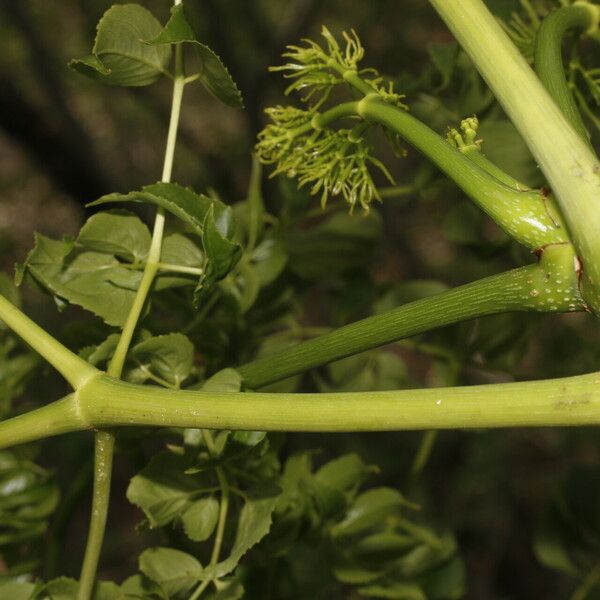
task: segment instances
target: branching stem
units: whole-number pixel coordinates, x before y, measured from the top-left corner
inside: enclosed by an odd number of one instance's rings
[[[89,600],[92,595],[105,529],[109,504],[111,475],[115,441],[115,433],[108,431],[98,431],[95,436],[95,457],[92,507],[90,525],[77,596],[77,600]],[[121,377],[127,354],[137,326],[159,268],[165,220],[165,209],[159,208],[156,215],[150,248],[140,284],[128,315],[116,348],[107,370],[108,375],[115,378]],[[185,79],[182,48],[179,43],[175,48],[175,76],[173,82],[172,106],[166,144],[162,181],[167,183],[171,179]],[[181,2],[176,0],[176,5]]]

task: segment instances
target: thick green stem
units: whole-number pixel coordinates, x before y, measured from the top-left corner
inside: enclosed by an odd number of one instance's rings
[[[597,6],[585,3],[581,3],[555,10],[544,19],[538,31],[536,38],[534,61],[535,70],[544,86],[557,104],[573,127],[585,142],[590,145],[589,136],[566,78],[562,54],[562,43],[567,32],[572,29],[578,29],[582,30],[597,28],[600,11]]]
[[[406,304],[384,314],[373,316],[345,326],[324,335],[301,343],[275,355],[238,367],[246,386],[254,389],[338,359],[429,330],[476,317],[503,312],[522,310],[581,310],[581,304],[577,298],[577,281],[572,272],[572,256],[566,246],[546,251],[548,260],[553,253],[560,255],[560,266],[554,263],[549,270],[543,265],[533,265],[455,288],[441,294]]]
[[[92,424],[97,427],[138,426],[154,426],[188,428],[326,432],[414,430],[438,429],[600,425],[600,372],[567,378],[502,384],[380,392],[291,394],[206,392],[186,390],[174,391],[156,387],[135,385],[103,375],[92,380],[79,391],[81,424],[70,429],[80,429]],[[52,410],[43,414],[40,409],[27,414],[46,422],[46,427],[38,429],[38,437],[45,437],[65,432],[58,418],[71,412],[73,400],[71,396],[66,402],[51,404]],[[12,444],[16,441],[10,431],[13,421],[0,422],[0,449]]]
[[[600,314],[600,212],[598,205],[600,194],[600,165],[597,158],[568,121],[517,49],[481,0],[429,0],[472,60],[523,137],[555,193],[570,231],[579,256],[583,263],[582,288],[585,300],[592,311]]]
[[[568,241],[568,235],[559,215],[548,212],[551,208],[539,191],[521,191],[504,183],[454,147],[424,124],[404,110],[383,102],[376,96],[366,96],[359,104],[359,112],[364,118],[378,123],[400,135],[431,160],[454,181],[501,227],[512,237],[530,249],[535,250],[548,244]]]
[[[115,434],[109,431],[97,431],[95,439],[94,491],[89,532],[77,596],[77,600],[88,600],[92,595],[100,553],[103,541],[109,504],[110,488],[115,440]],[[140,284],[128,315],[116,348],[107,370],[107,374],[118,379],[121,376],[131,342],[157,273],[160,262],[165,219],[164,209],[159,208],[156,215],[150,248]],[[171,178],[183,92],[185,85],[182,48],[180,44],[175,46],[175,75],[173,89],[171,113],[166,144],[162,178],[162,182],[169,182]],[[176,0],[176,5],[181,2]]]
[[[35,323],[4,297],[0,295],[0,319],[55,368],[69,383],[75,390],[100,371],[69,350],[43,329]]]

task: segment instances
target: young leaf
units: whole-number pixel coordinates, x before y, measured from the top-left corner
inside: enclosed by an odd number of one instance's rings
[[[131,350],[130,357],[143,371],[152,373],[175,387],[179,387],[186,378],[190,375],[193,364],[194,346],[185,335],[177,333],[153,337],[135,345]]]
[[[146,225],[136,216],[120,212],[102,212],[90,217],[81,229],[77,238],[76,244],[91,250],[114,255],[131,262],[141,262],[146,258],[151,242],[151,235]]]
[[[256,498],[250,497],[241,510],[235,540],[228,558],[216,564],[214,575],[220,578],[233,571],[242,557],[250,548],[256,544],[269,532],[272,521],[272,514],[278,499],[277,495]]]
[[[143,575],[134,575],[125,580],[120,588],[123,595],[123,600],[169,600],[167,595],[160,586]]]
[[[186,533],[189,538],[195,541],[205,541],[211,536],[217,524],[219,511],[219,501],[212,495],[193,503],[182,515],[181,519]]]
[[[0,583],[0,597],[12,600],[30,600],[35,587],[34,583],[14,581],[9,581],[4,583]]]
[[[81,59],[74,59],[68,64],[71,68],[84,75],[111,85],[128,86],[148,86],[165,73],[171,54],[170,46],[153,46],[143,43],[143,40],[151,39],[160,33],[161,25],[148,10],[137,4],[113,5],[104,14],[97,26],[97,33],[91,54]]]
[[[184,473],[190,466],[190,461],[185,457],[166,451],[155,455],[146,467],[132,479],[127,490],[127,497],[130,502],[140,507],[148,519],[151,527],[157,527],[164,526],[180,516],[191,504],[193,500],[203,488],[211,484],[203,473],[190,475]]]
[[[226,105],[235,108],[242,108],[244,104],[239,90],[228,71],[218,56],[207,46],[198,41],[194,32],[186,18],[183,4],[171,8],[171,17],[165,26],[155,38],[149,39],[148,43],[157,46],[186,42],[193,45],[200,64],[199,79],[207,90],[216,98]]]
[[[152,580],[159,584],[169,597],[188,592],[203,577],[204,573],[202,566],[198,560],[190,555],[175,549],[160,547],[145,550],[141,555],[139,561],[141,571]]]
[[[380,524],[386,517],[398,514],[403,508],[412,506],[396,489],[380,487],[368,491],[360,495],[356,500],[343,521],[337,524],[332,528],[331,532],[334,537],[350,536],[365,531],[376,525]]]

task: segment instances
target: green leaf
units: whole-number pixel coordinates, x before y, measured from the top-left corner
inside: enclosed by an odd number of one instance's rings
[[[229,557],[216,565],[214,575],[220,578],[233,571],[242,557],[249,549],[260,541],[269,532],[272,521],[272,514],[279,496],[274,495],[266,497],[251,498],[246,502],[241,510],[235,539]]]
[[[284,241],[289,260],[290,268],[302,278],[311,279],[330,278],[366,264],[371,258],[382,231],[382,223],[381,218],[376,211],[371,211],[366,215],[350,215],[346,213],[338,213],[310,230],[292,230],[285,236]]]
[[[161,527],[180,517],[191,505],[203,488],[208,487],[211,483],[202,472],[191,475],[184,473],[191,465],[189,458],[166,451],[154,456],[146,467],[137,475],[133,477],[127,490],[127,497],[130,502],[140,507],[148,519],[151,527]]]
[[[381,523],[386,517],[399,514],[402,509],[414,506],[409,502],[395,489],[383,487],[379,487],[360,494],[343,520],[332,528],[331,532],[334,537],[350,536],[367,530]]]
[[[123,582],[121,589],[123,596],[123,600],[147,600],[150,598],[160,600],[168,600],[168,597],[160,586],[143,575],[133,575]]]
[[[401,600],[428,600],[420,586],[416,584],[410,583],[393,582],[389,585],[383,585],[379,584],[375,585],[361,587],[358,591],[361,596],[375,598]]]
[[[216,98],[228,106],[235,108],[242,108],[243,104],[241,94],[226,68],[218,56],[207,46],[198,41],[194,32],[186,18],[183,4],[171,8],[171,17],[161,32],[147,43],[155,45],[175,44],[184,42],[193,44],[200,66],[199,79],[207,90]]]
[[[180,333],[173,333],[166,335],[152,337],[132,347],[129,356],[143,371],[150,372],[176,387],[180,386],[190,374],[193,366],[194,347],[188,337]]]
[[[78,589],[78,582],[72,578],[60,577],[47,583],[41,588],[37,590],[32,600],[74,600]]]
[[[209,593],[205,600],[240,600],[244,595],[244,588],[240,581],[235,577],[229,579],[215,580],[214,584],[217,590],[212,593]]]
[[[122,326],[129,312],[139,282],[140,274],[124,267],[114,256],[93,251],[83,251],[71,253],[72,245],[67,243],[53,240],[36,233],[34,249],[28,255],[24,268],[42,287],[57,298],[82,307],[101,317],[109,325]]]
[[[81,59],[74,59],[68,64],[71,68],[84,75],[111,85],[128,86],[144,86],[152,83],[165,73],[171,54],[170,46],[150,46],[143,41],[156,37],[161,32],[161,25],[148,10],[137,4],[126,4],[124,5],[115,5],[106,11],[98,23],[95,41],[90,55]]]
[[[196,288],[195,298],[197,304],[214,282],[222,278],[235,266],[241,255],[241,249],[238,243],[232,241],[234,230],[231,209],[218,200],[212,199],[175,184],[165,183],[157,183],[127,194],[109,194],[91,203],[92,206],[112,202],[134,202],[151,203],[161,207],[175,215],[190,226],[202,239],[204,251],[204,272]]]
[[[242,381],[241,375],[235,369],[227,368],[228,369],[223,369],[212,376],[203,383],[202,388],[203,391],[212,392],[240,392]]]
[[[197,235],[202,235],[205,218],[211,206],[216,205],[215,214],[216,221],[224,235],[231,235],[233,227],[231,219],[230,210],[221,202],[173,183],[156,183],[144,187],[138,191],[133,191],[126,194],[114,193],[106,195],[88,204],[88,206],[94,206],[109,203],[131,202],[142,203],[149,203],[163,208],[191,226]]]
[[[193,503],[182,515],[182,522],[186,533],[189,538],[195,541],[205,541],[211,536],[217,524],[219,512],[219,501],[212,496],[210,496]]]
[[[158,547],[146,550],[141,555],[139,560],[140,570],[149,578],[159,584],[168,596],[186,593],[205,575],[201,563],[194,557],[184,552],[170,548]]]
[[[325,483],[330,487],[344,491],[355,488],[361,485],[365,480],[374,470],[372,467],[367,466],[357,454],[347,454],[328,462],[315,473],[315,479],[321,483]]]
[[[431,43],[427,44],[427,50],[434,64],[438,70],[441,76],[441,82],[437,90],[442,90],[448,87],[455,68],[459,46],[455,41],[451,43]]]
[[[30,600],[35,587],[34,583],[24,582],[10,581],[5,583],[0,583],[0,598],[3,598],[13,600]]]
[[[76,243],[86,249],[114,255],[131,262],[141,262],[146,259],[151,241],[151,235],[146,225],[136,216],[122,213],[110,212],[103,212],[92,216],[84,225],[80,231]]]

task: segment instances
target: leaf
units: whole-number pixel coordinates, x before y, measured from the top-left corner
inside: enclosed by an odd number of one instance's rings
[[[401,600],[428,600],[420,586],[416,584],[410,583],[393,582],[389,586],[379,584],[375,585],[361,587],[358,591],[361,596],[375,598]]]
[[[125,580],[121,586],[121,590],[124,597],[123,600],[146,600],[150,598],[161,600],[168,600],[168,598],[160,586],[143,575],[134,575]]]
[[[381,218],[376,211],[371,211],[366,215],[350,215],[346,213],[338,213],[312,229],[306,230],[294,230],[287,233],[283,240],[289,257],[290,268],[302,278],[309,279],[330,278],[367,263],[370,259],[381,234],[382,228]]]
[[[170,46],[151,46],[142,41],[156,37],[161,32],[161,25],[148,10],[137,4],[126,4],[124,5],[115,5],[108,9],[98,23],[95,41],[90,55],[81,59],[74,59],[68,64],[71,68],[84,75],[111,85],[128,86],[144,86],[152,83],[165,73],[171,56]]]
[[[139,282],[139,274],[126,268],[112,255],[85,250],[71,254],[71,245],[36,234],[34,248],[28,255],[24,268],[42,287],[57,298],[82,307],[101,317],[108,325],[123,326],[135,295],[136,282]]]
[[[328,462],[315,473],[315,478],[318,482],[325,483],[330,487],[344,491],[354,488],[362,484],[367,477],[372,473],[374,469],[366,465],[360,457],[356,454],[347,454]]]
[[[238,243],[232,241],[234,230],[231,209],[218,200],[212,199],[175,184],[165,183],[157,183],[127,194],[114,193],[104,196],[89,205],[97,205],[112,202],[134,202],[151,203],[161,207],[170,212],[192,227],[195,233],[201,236],[205,255],[204,272],[196,288],[195,299],[197,304],[216,280],[222,279],[235,265],[241,256],[241,249]]]
[[[35,587],[34,583],[24,582],[11,581],[4,583],[0,583],[0,597],[12,600],[30,600]]]
[[[191,226],[198,235],[202,235],[204,222],[208,211],[211,206],[216,205],[215,215],[216,221],[224,235],[230,235],[232,231],[232,223],[229,209],[221,202],[173,183],[156,183],[144,187],[138,191],[133,191],[126,194],[118,193],[113,193],[103,196],[87,205],[94,206],[109,203],[130,202],[154,204],[163,208]]]
[[[246,502],[241,510],[235,539],[229,557],[217,564],[215,568],[214,576],[220,578],[233,571],[242,557],[249,549],[260,541],[269,532],[272,521],[272,514],[278,499],[277,495],[260,498],[251,498]]]
[[[260,239],[264,228],[264,218],[265,210],[261,187],[262,175],[262,165],[255,155],[253,156],[252,163],[252,168],[247,200],[245,204],[247,219],[247,234],[248,240],[247,245],[248,249],[253,250]]]
[[[36,590],[36,594],[32,598],[36,600],[74,600],[78,589],[78,582],[72,578],[60,577],[47,583],[40,589]]]
[[[151,527],[161,527],[180,517],[182,513],[190,507],[194,499],[202,489],[210,485],[203,472],[192,475],[184,473],[191,465],[189,458],[166,451],[154,456],[146,467],[137,475],[132,478],[127,490],[127,497],[130,502],[140,507],[148,519]]]
[[[193,365],[194,347],[188,337],[180,333],[174,333],[166,335],[152,337],[132,347],[129,357],[145,370],[149,371],[174,386],[179,387],[189,377]]]
[[[404,508],[414,506],[410,503],[395,489],[383,487],[379,487],[368,491],[358,496],[352,507],[348,511],[345,518],[331,529],[331,533],[335,537],[350,536],[367,530],[381,523],[386,517],[397,514]]]
[[[141,262],[146,259],[151,241],[151,235],[146,225],[136,216],[122,213],[104,212],[92,216],[81,229],[77,239],[77,244],[91,250],[115,255],[131,262]]]
[[[159,584],[168,596],[186,593],[204,576],[204,571],[200,562],[192,556],[184,552],[169,548],[157,547],[146,550],[142,553],[139,559],[140,570],[149,578]]]
[[[204,382],[201,389],[207,392],[239,392],[241,387],[242,381],[241,375],[235,369],[227,368],[228,369],[223,369],[212,376]]]
[[[209,594],[206,598],[206,600],[240,600],[244,595],[244,588],[240,581],[235,577],[231,578],[232,579],[216,580],[215,579],[214,584],[216,588],[215,592]]]
[[[459,47],[455,41],[451,43],[431,43],[427,44],[427,50],[434,64],[438,70],[441,76],[441,82],[437,89],[441,91],[448,87],[454,71]]]
[[[235,108],[242,108],[243,104],[241,94],[226,68],[218,56],[207,46],[198,41],[194,32],[186,18],[184,6],[178,5],[171,8],[171,17],[165,26],[156,37],[147,42],[150,44],[159,46],[169,44],[192,43],[200,64],[199,79],[207,90],[216,98],[228,106]]]
[[[219,512],[219,501],[212,496],[210,496],[193,503],[182,515],[182,522],[187,536],[194,541],[205,541],[211,536],[217,524]]]

